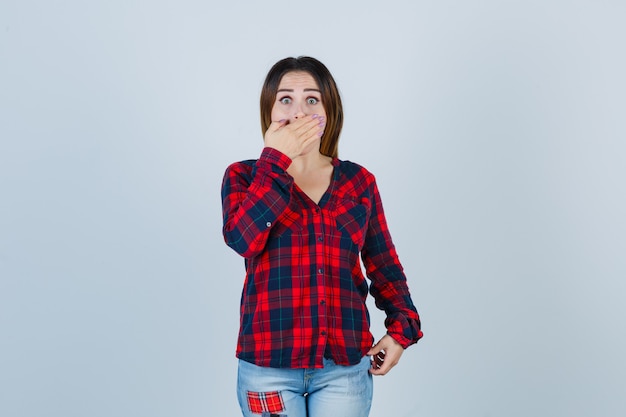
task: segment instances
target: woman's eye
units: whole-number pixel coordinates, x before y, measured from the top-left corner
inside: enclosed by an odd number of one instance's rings
[[[316,104],[318,103],[318,99],[313,97],[311,97],[307,99],[307,104],[312,105]]]
[[[289,97],[285,97],[281,99],[280,98],[280,102],[283,104],[289,104],[291,103],[291,99]]]

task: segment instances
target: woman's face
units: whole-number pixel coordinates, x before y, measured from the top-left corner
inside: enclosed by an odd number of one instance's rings
[[[308,115],[316,114],[322,117],[326,118],[324,107],[321,101],[321,94],[319,87],[314,79],[309,73],[299,71],[297,72],[288,72],[281,79],[271,114],[271,120],[274,121],[286,120],[291,123],[298,119]]]

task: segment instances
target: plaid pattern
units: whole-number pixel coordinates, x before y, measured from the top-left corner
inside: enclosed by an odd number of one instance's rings
[[[237,357],[260,366],[295,368],[321,368],[325,352],[339,365],[357,364],[373,343],[365,301],[368,293],[368,285],[362,271],[359,254],[371,283],[369,290],[374,297],[377,307],[385,311],[387,332],[405,348],[422,337],[419,317],[411,299],[405,276],[390,236],[374,176],[361,166],[347,161],[333,160],[334,170],[330,186],[318,205],[308,198],[297,186],[286,171],[292,160],[272,148],[265,148],[259,159],[234,163],[226,170],[222,187],[223,217],[223,232],[226,243],[245,258],[246,276],[242,295]]]
[[[257,414],[270,413],[280,413],[284,411],[284,405],[281,394],[277,391],[269,392],[253,392],[247,391],[247,399],[249,410],[253,413]]]

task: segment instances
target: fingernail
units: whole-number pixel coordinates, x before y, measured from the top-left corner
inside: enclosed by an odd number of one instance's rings
[[[320,121],[318,125],[321,127],[324,127],[325,126],[325,122],[324,121]]]
[[[318,136],[321,136],[319,137],[323,136],[324,132],[325,131],[321,131],[318,133]]]
[[[312,115],[313,120],[314,119],[316,119],[320,116],[317,114],[316,114]]]
[[[283,123],[287,120],[286,119],[283,119],[279,120],[279,123]]]

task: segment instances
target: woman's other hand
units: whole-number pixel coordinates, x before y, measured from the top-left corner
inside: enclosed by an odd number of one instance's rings
[[[387,334],[375,345],[366,354],[372,356],[372,366],[369,372],[373,375],[385,375],[398,363],[405,349],[400,344]]]

